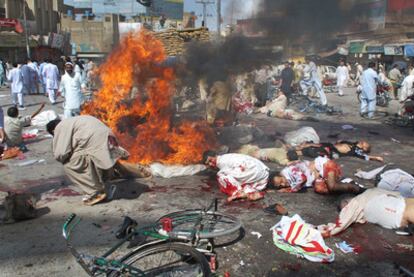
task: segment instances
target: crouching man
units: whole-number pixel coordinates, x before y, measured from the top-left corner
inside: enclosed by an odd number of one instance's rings
[[[217,178],[221,191],[228,195],[227,201],[230,202],[237,199],[246,198],[253,201],[264,197],[264,192],[261,191],[265,189],[268,182],[269,174],[269,169],[267,166],[257,159],[243,154],[230,154],[218,155],[212,151],[206,151],[203,155],[203,163],[214,169],[218,169]]]
[[[351,197],[344,198],[341,200],[339,205],[340,211],[339,217],[336,222],[318,226],[318,228],[324,237],[327,237],[335,235],[345,230],[353,223],[365,223],[367,222],[380,225],[382,227],[388,229],[399,229],[397,234],[406,235],[412,234],[409,227],[414,223],[414,198],[403,198],[399,192],[393,192],[377,188],[367,190],[363,193],[353,198]]]
[[[129,171],[117,161],[128,158],[129,154],[126,150],[119,146],[116,138],[111,129],[94,117],[85,115],[66,119],[62,121],[58,119],[49,122],[46,127],[48,132],[54,136],[53,141],[53,152],[55,159],[63,164],[65,173],[73,183],[79,186],[86,194],[84,201],[85,205],[93,205],[99,203],[107,198],[107,192],[105,188],[105,182],[116,177],[125,177]],[[143,176],[148,176],[148,172],[142,170]]]

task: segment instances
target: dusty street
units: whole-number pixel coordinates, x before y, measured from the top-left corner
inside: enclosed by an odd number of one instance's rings
[[[35,219],[8,225],[0,225],[0,276],[86,276],[66,249],[61,230],[64,218],[74,212],[83,218],[74,238],[74,244],[85,252],[96,254],[105,250],[116,241],[114,233],[126,215],[134,218],[141,224],[155,220],[164,214],[183,209],[205,207],[215,197],[220,199],[220,211],[240,217],[244,225],[245,237],[235,244],[217,249],[220,273],[228,272],[233,276],[400,276],[396,266],[404,266],[414,271],[414,237],[399,237],[392,231],[368,224],[353,226],[340,235],[326,240],[327,245],[335,251],[335,261],[331,264],[321,264],[299,259],[280,250],[273,243],[270,228],[280,220],[280,216],[271,216],[262,211],[263,206],[274,203],[282,203],[288,210],[290,215],[298,214],[309,223],[316,224],[334,222],[337,215],[334,197],[317,195],[309,189],[306,193],[291,194],[267,193],[265,199],[254,203],[246,202],[224,203],[224,196],[206,174],[186,178],[138,180],[121,182],[113,201],[92,207],[82,206],[80,192],[65,179],[61,165],[52,159],[51,140],[42,129],[38,137],[28,142],[29,152],[25,153],[25,160],[14,159],[0,162],[0,191],[30,191],[39,194],[38,208],[41,216]],[[319,122],[297,122],[270,118],[262,115],[240,116],[238,121],[254,123],[268,134],[283,134],[302,126],[311,126],[315,128],[323,141],[335,141],[330,136],[338,134],[338,139],[350,140],[365,139],[373,144],[372,153],[384,156],[387,163],[393,163],[412,173],[413,156],[413,130],[387,126],[378,121],[365,120],[359,117],[357,100],[353,89],[347,89],[344,97],[340,98],[335,94],[328,94],[330,104],[340,105],[345,113],[341,116],[319,116]],[[374,169],[379,163],[342,157],[339,162],[343,168],[344,176],[352,176],[356,169]],[[361,254],[343,254],[334,244],[343,241],[361,246]],[[28,109],[21,113],[28,114],[35,110],[38,104],[48,99],[43,96],[26,97]],[[0,102],[5,112],[10,103],[7,89],[0,89]],[[18,166],[23,162],[34,159],[44,161],[28,166]],[[390,114],[395,113],[398,107],[394,100],[388,110]],[[62,113],[61,104],[45,107]],[[342,130],[344,124],[352,125],[354,130]],[[262,233],[261,239],[250,233],[254,231]],[[268,164],[272,168],[278,168],[277,164]],[[361,182],[369,186],[374,186],[368,182]]]

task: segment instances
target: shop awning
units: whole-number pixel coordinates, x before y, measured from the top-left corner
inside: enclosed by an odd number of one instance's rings
[[[353,54],[364,53],[365,41],[359,41],[357,42],[350,42],[349,51],[350,54]]]

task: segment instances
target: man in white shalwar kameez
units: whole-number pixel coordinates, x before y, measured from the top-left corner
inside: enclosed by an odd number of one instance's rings
[[[125,167],[118,163],[118,159],[126,159],[130,154],[119,145],[117,140],[110,128],[109,128],[96,118],[88,115],[83,115],[59,121],[59,119],[49,122],[46,127],[48,132],[54,136],[53,141],[53,154],[56,160],[62,163],[66,174],[72,182],[80,187],[87,194],[83,202],[87,205],[93,205],[102,201],[107,197],[105,185],[106,182],[117,177],[121,177],[128,171]],[[146,173],[136,177],[148,176]],[[122,176],[115,176],[117,174]]]
[[[404,101],[409,97],[413,95],[414,91],[414,86],[413,88],[414,82],[414,74],[410,74],[409,76],[405,77],[402,83],[400,93],[398,96],[400,102]]]
[[[318,71],[316,64],[312,61],[309,60],[309,63],[304,67],[303,72],[303,78],[300,82],[300,85],[302,89],[302,93],[307,96],[309,88],[313,87],[315,88],[319,96],[321,104],[323,105],[327,105],[327,99],[323,89],[321,80],[319,76]]]
[[[64,107],[64,117],[67,118],[80,115],[80,108],[83,101],[83,97],[82,90],[86,87],[82,80],[81,74],[74,72],[73,64],[68,61],[65,65],[65,73],[62,77],[60,84],[59,93],[65,98]]]
[[[59,87],[59,71],[56,65],[52,64],[49,59],[48,61],[47,59],[47,63],[43,68],[42,73],[45,84],[46,92],[49,97],[49,99],[52,104],[56,104],[56,93]]]
[[[232,154],[216,155],[214,152],[208,151],[203,154],[203,163],[210,167],[219,169],[217,176],[218,183],[222,192],[228,195],[227,201],[230,202],[237,199],[244,198],[255,201],[264,197],[264,192],[262,192],[266,187],[269,177],[269,168],[259,160],[250,156],[242,154]]]
[[[343,60],[340,60],[340,63],[338,67],[337,66],[336,74],[337,80],[338,94],[339,96],[343,96],[344,94],[343,90],[346,85],[349,78],[349,73],[348,69]]]
[[[367,69],[362,73],[361,79],[362,91],[361,104],[360,111],[361,115],[367,114],[369,119],[374,116],[376,108],[376,97],[377,85],[379,77],[376,71],[374,70],[375,66],[375,62],[370,62]]]
[[[23,90],[24,90],[23,79],[22,73],[17,63],[13,63],[13,69],[9,71],[9,72],[7,76],[8,81],[11,82],[10,89],[11,87],[12,100],[14,105],[19,105],[19,109],[21,110],[25,109],[24,105],[24,101]]]

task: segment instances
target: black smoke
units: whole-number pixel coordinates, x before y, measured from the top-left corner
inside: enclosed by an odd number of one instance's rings
[[[355,19],[359,14],[354,5],[354,1],[350,0],[262,0],[258,14],[252,19],[252,26],[256,32],[264,32],[268,38],[276,43],[284,44],[289,43],[305,43],[320,48],[326,48],[330,42],[335,39],[336,35],[347,31],[353,23]]]
[[[249,72],[266,64],[273,64],[282,62],[282,58],[296,53],[276,53],[271,49],[276,46],[284,46],[286,51],[289,48],[302,48],[306,54],[314,54],[335,49],[342,41],[337,39],[337,35],[346,31],[360,14],[354,5],[355,0],[257,0],[259,7],[258,12],[250,18],[246,19],[243,24],[248,25],[248,29],[257,36],[244,36],[238,33],[232,35],[219,42],[196,43],[190,44],[183,56],[183,64],[180,77],[184,79],[198,80],[205,77],[210,85],[213,81],[225,81],[229,76]],[[243,1],[233,0],[236,5],[228,5],[236,8]],[[227,13],[226,18],[230,17]]]
[[[223,81],[227,80],[229,76],[249,72],[257,68],[266,63],[270,63],[274,62],[271,53],[261,51],[256,47],[258,46],[255,41],[242,36],[235,35],[229,37],[222,41],[218,42],[213,41],[196,43],[189,44],[182,58],[184,65],[179,73],[184,79],[197,80],[204,78],[210,85],[215,81]]]

